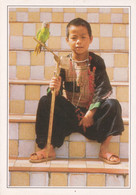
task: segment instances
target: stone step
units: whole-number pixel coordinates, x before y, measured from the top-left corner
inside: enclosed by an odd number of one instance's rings
[[[11,186],[53,186],[51,187],[59,186],[63,186],[65,187],[69,186],[86,187],[84,186],[91,187],[111,187],[115,186],[119,188],[124,187],[129,187],[129,163],[127,159],[123,159],[119,165],[110,165],[103,162],[98,159],[82,159],[84,160],[78,159],[56,159],[49,162],[37,163],[30,163],[27,158],[11,158],[9,161],[9,175],[8,179],[9,179],[8,185]]]
[[[46,95],[47,87],[48,89],[49,80],[9,80],[9,112],[12,114],[30,114],[35,115],[37,110],[38,103],[41,96]],[[129,103],[128,105],[129,95],[129,83],[127,82],[111,82],[111,84],[113,87],[113,94],[111,95],[111,99],[112,98],[118,99],[121,104],[122,108],[122,113],[123,117],[128,117]]]
[[[40,150],[37,146],[35,142],[35,116],[33,115],[9,115],[9,156],[12,157],[28,157],[34,152]],[[55,148],[56,156],[59,158],[78,158],[82,159],[89,158],[93,159],[94,158],[98,158],[99,154],[100,147],[100,143],[94,142],[96,141],[91,141],[87,139],[82,135],[78,133],[74,133],[69,136],[65,138],[65,140],[63,144],[60,148]],[[128,118],[124,118],[124,124],[125,130],[121,136],[116,136],[112,138],[109,148],[111,152],[113,152],[117,154],[122,158],[128,158],[129,156],[129,122]]]

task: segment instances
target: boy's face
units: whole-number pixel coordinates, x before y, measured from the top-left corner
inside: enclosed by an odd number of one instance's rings
[[[89,46],[92,41],[93,37],[91,37],[89,36],[87,28],[83,26],[77,26],[71,25],[69,28],[69,37],[66,39],[68,44],[69,44],[70,47],[73,52],[79,55],[79,54],[83,54],[87,52],[88,52],[88,50]]]

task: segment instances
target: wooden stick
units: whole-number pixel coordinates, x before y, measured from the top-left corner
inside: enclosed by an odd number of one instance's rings
[[[46,162],[48,161],[49,152],[51,144],[52,133],[53,123],[54,114],[55,102],[56,93],[55,95],[56,92],[55,89],[51,91],[52,93],[51,103],[50,112],[49,124],[48,131],[47,145],[47,149]],[[36,41],[44,47],[47,51],[51,52],[54,56],[54,58],[57,63],[57,68],[56,75],[54,76],[58,77],[60,72],[59,63],[60,65],[60,58],[49,48],[43,43],[39,41],[34,37],[35,42]]]

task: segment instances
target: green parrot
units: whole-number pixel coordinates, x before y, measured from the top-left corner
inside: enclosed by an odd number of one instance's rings
[[[47,23],[43,22],[42,25],[41,29],[38,31],[36,36],[37,40],[38,40],[45,44],[45,43],[48,39],[50,34],[49,29],[49,23]],[[41,51],[41,47],[42,47],[38,42],[37,44],[34,51],[36,55],[40,53]]]

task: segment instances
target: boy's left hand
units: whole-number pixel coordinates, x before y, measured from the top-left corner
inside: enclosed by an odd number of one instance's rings
[[[79,125],[80,127],[82,124],[84,132],[86,132],[86,128],[87,128],[93,125],[94,122],[93,117],[93,116],[96,111],[96,109],[91,110],[87,111],[87,112],[80,122]]]

